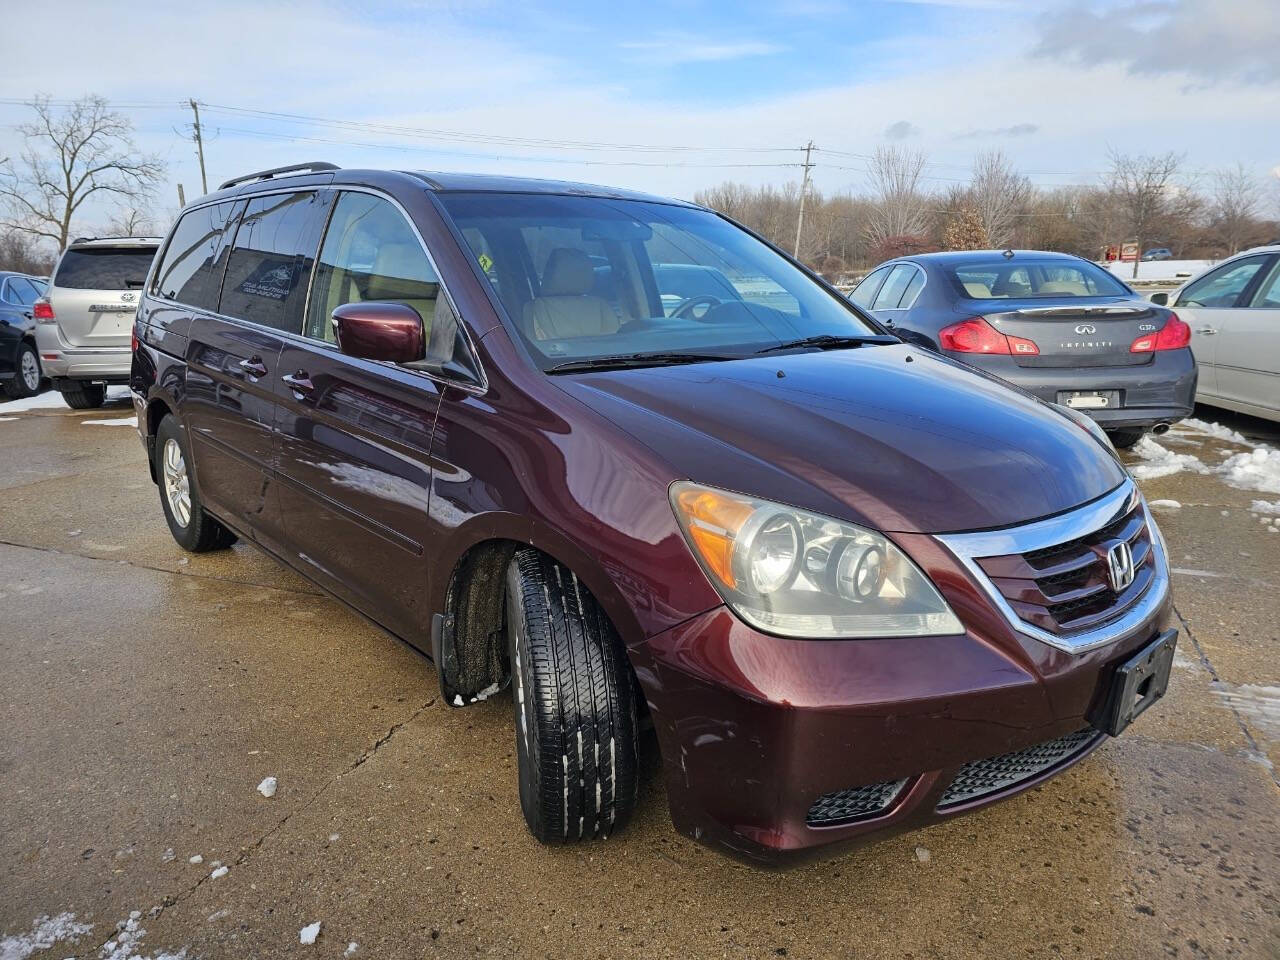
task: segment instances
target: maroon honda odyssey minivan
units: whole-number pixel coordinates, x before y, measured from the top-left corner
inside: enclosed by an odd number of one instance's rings
[[[131,390],[167,524],[183,548],[204,552],[245,538],[432,657],[446,702],[461,707],[510,690],[521,802],[530,831],[548,844],[605,836],[621,828],[636,803],[638,742],[652,726],[661,755],[671,815],[678,830],[751,862],[780,863],[959,814],[1043,782],[1118,733],[1165,692],[1174,648],[1166,548],[1140,493],[1092,422],[897,338],[783,253],[717,213],[688,204],[593,186],[495,177],[349,170],[315,162],[237,178],[184,209],[151,269],[137,317]]]

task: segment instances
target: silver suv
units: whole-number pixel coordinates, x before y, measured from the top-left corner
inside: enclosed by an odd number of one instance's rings
[[[161,240],[157,238],[84,238],[73,241],[60,257],[45,296],[35,303],[36,339],[44,371],[70,407],[77,409],[95,408],[103,404],[107,385],[128,383],[131,359],[131,332],[141,289]]]

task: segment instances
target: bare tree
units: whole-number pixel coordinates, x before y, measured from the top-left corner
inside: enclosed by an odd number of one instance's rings
[[[67,244],[73,223],[90,197],[108,196],[130,206],[146,200],[163,175],[164,167],[160,158],[141,154],[132,139],[132,123],[122,115],[110,110],[104,98],[88,95],[57,113],[46,96],[29,102],[37,118],[17,128],[26,141],[21,156],[0,165],[0,201],[5,209],[0,227],[53,241],[61,251]]]
[[[1239,162],[1234,169],[1221,170],[1215,175],[1212,196],[1212,211],[1216,228],[1223,240],[1228,255],[1233,254],[1246,245],[1246,236],[1255,231],[1260,198],[1259,186],[1256,180]]]
[[[1136,242],[1138,254],[1134,261],[1133,276],[1136,278],[1144,244],[1153,238],[1181,212],[1189,197],[1190,191],[1185,191],[1177,181],[1183,156],[1173,152],[1154,156],[1126,155],[1110,149],[1109,156],[1111,167],[1108,183],[1121,227],[1128,235],[1122,239],[1131,239]]]
[[[107,233],[112,236],[129,237],[157,236],[157,231],[154,218],[149,211],[133,206],[122,209],[110,222],[107,228]]]
[[[35,242],[31,236],[11,231],[5,231],[0,236],[0,270],[7,270],[36,275],[46,275],[51,272],[53,265],[53,258]]]
[[[1017,173],[1001,151],[993,150],[979,154],[975,159],[967,204],[974,210],[991,245],[1002,249],[1012,246],[1019,219],[1026,209],[1032,194],[1031,184],[1027,178]]]
[[[929,198],[922,192],[920,184],[927,158],[924,153],[899,147],[878,147],[870,162],[869,183],[875,204],[866,226],[867,235],[873,246],[883,245],[890,237],[921,237],[930,227]]]

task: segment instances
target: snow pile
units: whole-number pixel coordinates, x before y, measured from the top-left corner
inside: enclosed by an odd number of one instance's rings
[[[276,792],[278,783],[277,778],[273,776],[268,776],[262,780],[256,789],[263,797],[270,798],[274,796]]]
[[[1132,449],[1132,453],[1147,462],[1134,466],[1130,471],[1136,479],[1144,480],[1173,475],[1185,471],[1206,474],[1211,471],[1195,455],[1175,453],[1162,446],[1149,436],[1144,436]]]
[[[1233,455],[1227,458],[1219,469],[1225,476],[1227,483],[1238,488],[1257,490],[1270,493],[1280,493],[1280,450],[1262,446],[1249,451]]]
[[[1209,422],[1193,418],[1188,418],[1178,422],[1170,432],[1181,432],[1184,428],[1224,441],[1251,447],[1256,445],[1238,432],[1216,422]]]
[[[81,421],[85,425],[116,426],[137,426],[136,416],[131,416],[122,418],[110,419],[87,420]]]
[[[140,925],[141,911],[132,911],[127,921],[117,924],[117,936],[102,946],[99,952],[99,960],[184,960],[188,954],[185,947],[176,953],[165,952],[144,956],[139,952],[146,932]]]
[[[76,943],[83,936],[91,932],[93,925],[76,921],[74,913],[64,912],[54,916],[42,916],[37,918],[30,933],[0,938],[0,960],[25,960],[36,952],[46,950],[61,942]]]
[[[1280,501],[1270,502],[1263,500],[1253,500],[1249,509],[1252,513],[1263,515],[1267,515],[1280,516]]]
[[[302,928],[299,933],[299,939],[301,944],[306,945],[311,945],[315,943],[320,933],[321,927],[321,922],[317,921]]]
[[[357,952],[358,944],[356,941],[349,942],[343,956],[352,956]]]
[[[210,879],[219,879],[224,876],[229,872],[229,868],[226,866],[220,865],[213,870],[210,875]]]
[[[1150,501],[1149,506],[1155,509],[1180,509],[1182,505],[1179,501],[1168,499],[1157,499]]]

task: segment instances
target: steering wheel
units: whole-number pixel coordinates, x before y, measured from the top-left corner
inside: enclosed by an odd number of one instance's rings
[[[699,295],[684,299],[674,308],[670,316],[674,318],[689,318],[702,321],[713,307],[720,305],[723,301],[713,295]],[[701,305],[707,308],[701,315],[694,315],[693,310]]]

